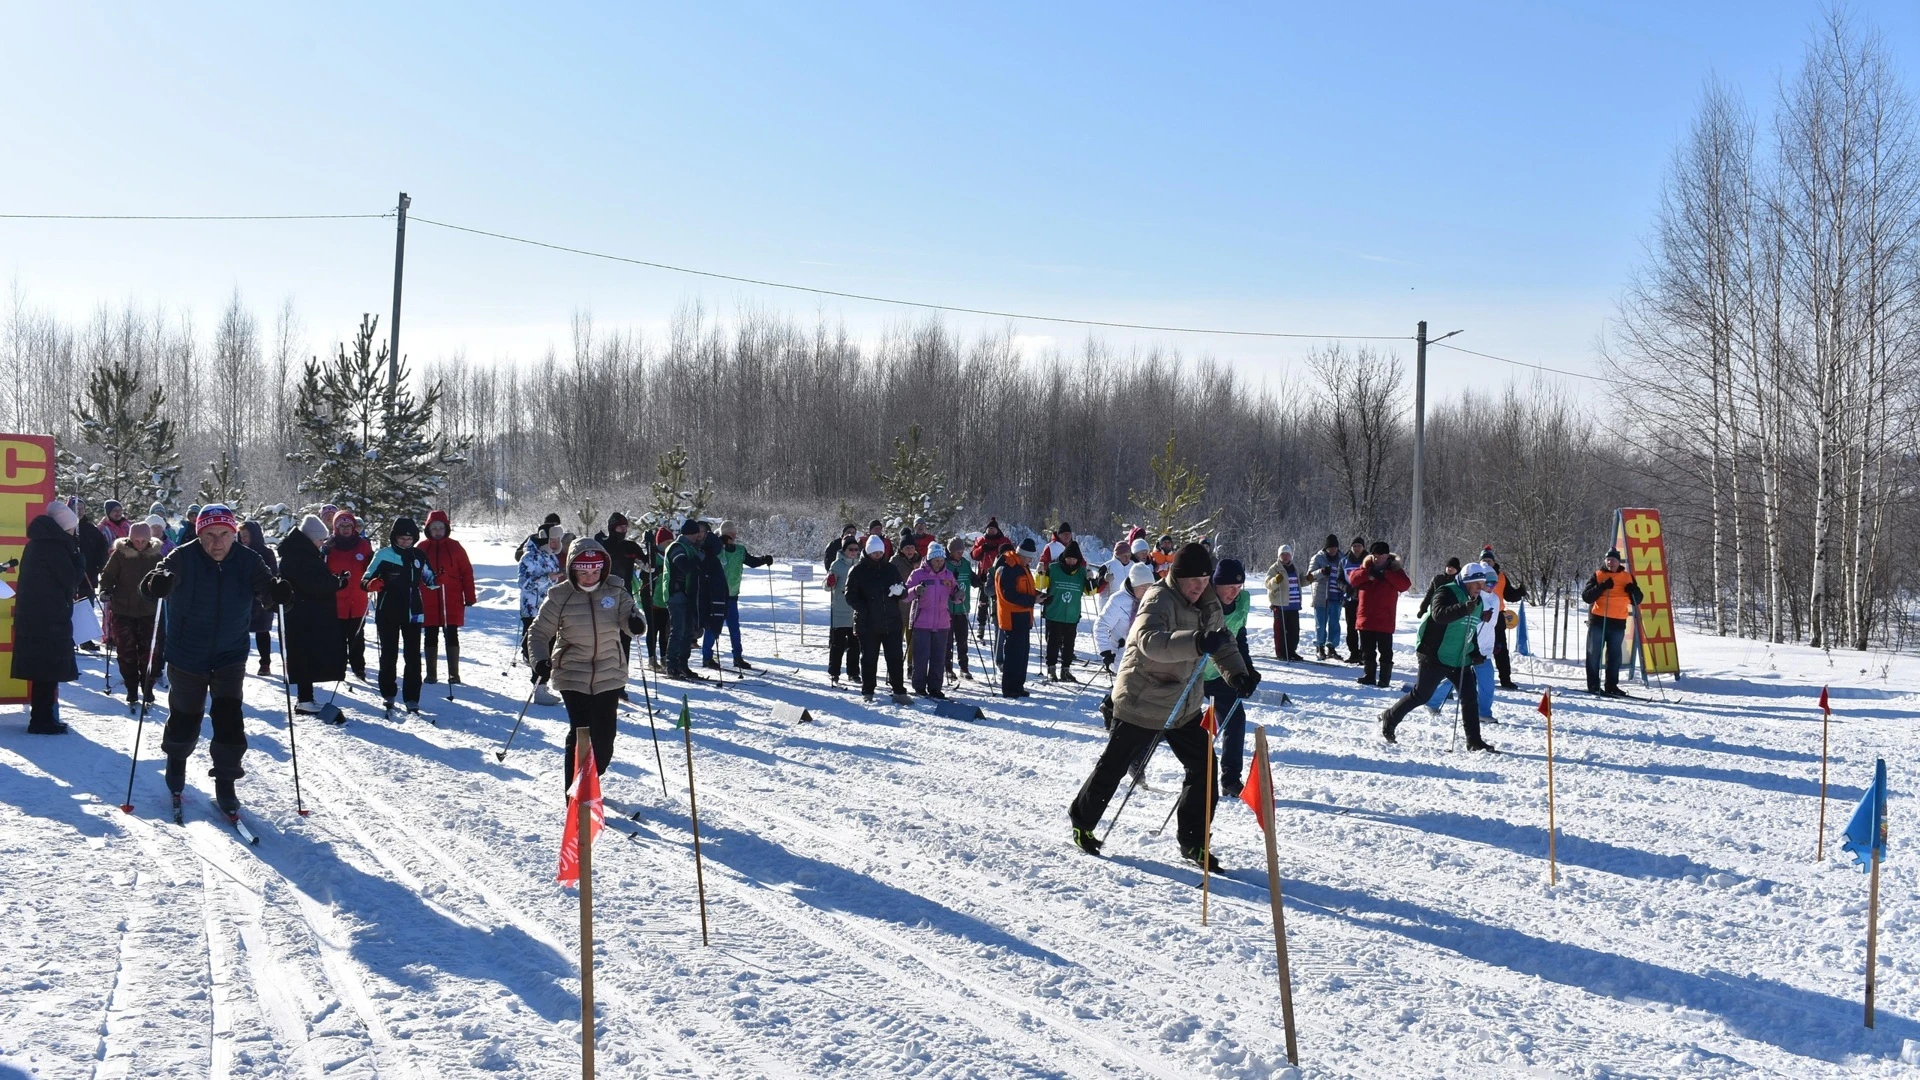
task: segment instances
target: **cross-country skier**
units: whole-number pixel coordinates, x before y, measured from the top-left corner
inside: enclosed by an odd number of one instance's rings
[[[691,670],[690,663],[695,637],[699,632],[703,550],[706,529],[703,522],[689,518],[681,527],[681,535],[668,546],[664,555],[670,628],[666,666],[666,677],[687,681],[705,681]]]
[[[1019,547],[1002,549],[993,577],[998,625],[1000,632],[997,661],[1000,667],[1002,696],[1015,698],[1032,696],[1024,687],[1030,652],[1033,611],[1038,593],[1029,565],[1038,555],[1032,538],[1026,538]]]
[[[1225,797],[1238,797],[1243,783],[1244,767],[1245,707],[1234,707],[1241,696],[1216,663],[1210,657],[1205,663],[1201,689],[1213,704],[1221,735],[1220,790]],[[1216,563],[1212,577],[1212,590],[1222,609],[1223,621],[1247,670],[1254,670],[1245,628],[1251,609],[1251,595],[1245,588],[1244,565],[1237,559],[1223,558]]]
[[[719,557],[727,585],[727,593],[724,624],[730,635],[734,668],[751,671],[754,666],[745,659],[742,647],[739,604],[744,568],[771,566],[775,559],[770,555],[754,556],[738,537],[737,527],[731,520],[723,520],[720,529],[721,546]],[[710,657],[714,642],[709,641],[705,649]]]
[[[27,542],[21,551],[13,611],[11,677],[29,682],[29,733],[60,734],[68,729],[59,719],[59,683],[80,679],[72,629],[73,603],[89,594],[83,556],[76,536],[80,517],[64,502],[55,498],[27,526]]]
[[[444,633],[448,684],[461,685],[459,629],[463,627],[466,609],[477,603],[476,583],[470,559],[462,544],[451,537],[450,517],[445,510],[435,509],[429,513],[426,525],[426,537],[417,545],[438,587],[422,586],[421,597],[424,620],[423,656],[425,665],[424,681],[430,684],[438,682],[439,638]]]
[[[1496,598],[1497,608],[1494,624],[1494,649],[1492,656],[1500,687],[1509,690],[1518,690],[1519,686],[1512,679],[1506,620],[1508,605],[1525,599],[1527,591],[1524,585],[1510,578],[1496,559],[1492,545],[1484,545],[1479,561],[1494,572],[1496,579],[1490,590]]]
[[[360,533],[357,518],[350,510],[338,510],[334,517],[331,536],[323,550],[330,574],[347,576],[348,584],[336,593],[336,614],[347,663],[358,679],[367,682],[365,656],[365,618],[369,605],[369,596],[361,584],[362,576],[374,553],[371,542]]]
[[[1622,662],[1626,621],[1643,598],[1642,591],[1625,565],[1618,549],[1609,549],[1601,565],[1590,577],[1581,594],[1582,601],[1590,605],[1586,659],[1587,691],[1598,696],[1630,697],[1618,684],[1618,674]],[[1600,682],[1604,654],[1605,683]]]
[[[1157,739],[1164,739],[1186,770],[1178,811],[1177,839],[1184,857],[1201,864],[1206,817],[1214,792],[1207,790],[1211,753],[1211,737],[1196,722],[1204,708],[1204,697],[1192,683],[1202,662],[1211,657],[1240,696],[1251,695],[1261,678],[1247,665],[1225,623],[1221,605],[1211,586],[1213,559],[1202,544],[1190,543],[1178,550],[1166,578],[1147,588],[1139,603],[1113,692],[1115,720],[1107,744],[1070,807],[1074,842],[1086,852],[1097,855],[1102,845],[1094,831],[1128,765]],[[1219,871],[1217,859],[1209,868]]]
[[[1337,537],[1331,534],[1326,537],[1321,551],[1314,556],[1307,577],[1313,584],[1312,601],[1315,618],[1317,660],[1343,659],[1337,650],[1341,635],[1341,620],[1345,606],[1346,586]]]
[[[274,614],[272,606],[256,601],[250,625],[259,658],[258,674],[264,677],[271,675],[272,637]],[[279,576],[278,558],[266,542],[263,528],[258,521],[248,520],[242,523],[243,544],[262,559],[270,574]]]
[[[1477,681],[1472,671],[1481,658],[1477,643],[1478,624],[1492,619],[1492,611],[1484,606],[1479,595],[1491,579],[1490,571],[1469,576],[1463,571],[1460,580],[1442,587],[1419,625],[1416,638],[1416,654],[1420,663],[1414,688],[1380,714],[1383,738],[1394,743],[1397,726],[1412,709],[1429,701],[1443,681],[1452,682],[1461,699],[1468,749],[1472,751],[1492,751],[1481,736]]]
[[[905,585],[888,557],[886,541],[878,535],[869,535],[865,541],[864,558],[848,572],[842,591],[855,616],[856,633],[861,649],[862,698],[870,704],[874,698],[879,659],[884,653],[894,704],[910,704],[902,679],[902,627],[899,602],[905,593]]]
[[[547,589],[529,633],[529,646],[533,661],[532,679],[558,691],[568,714],[563,789],[571,789],[577,728],[588,727],[597,771],[603,774],[613,758],[618,705],[628,678],[628,658],[620,641],[645,632],[645,624],[628,591],[605,579],[610,559],[597,540],[579,539],[569,549],[564,580]]]
[[[848,533],[843,541],[840,555],[831,564],[823,586],[830,596],[830,629],[828,671],[831,685],[839,686],[843,656],[847,678],[857,683],[861,678],[861,648],[856,632],[855,612],[847,598],[844,587],[848,574],[862,559],[861,542],[856,533]]]
[[[140,583],[158,564],[164,553],[159,542],[152,539],[152,527],[145,521],[131,523],[126,537],[116,541],[100,578],[100,595],[106,606],[130,709],[136,708],[141,700],[153,701],[153,681],[158,669],[158,658],[149,655],[156,613],[154,601],[139,590]]]
[[[962,538],[956,534],[943,546],[947,554],[947,569],[955,578],[955,591],[949,606],[949,648],[946,658],[945,681],[955,682],[955,661],[957,656],[959,676],[971,681],[968,629],[968,617],[971,607],[974,571],[966,556]]]
[[[1449,556],[1444,565],[1443,571],[1435,575],[1431,581],[1416,611],[1417,616],[1424,616],[1430,608],[1433,599],[1440,589],[1456,581],[1462,569],[1461,559],[1456,556]]]
[[[389,543],[376,554],[362,578],[362,585],[381,594],[374,614],[380,642],[380,692],[390,713],[397,693],[408,713],[418,713],[421,682],[421,629],[424,624],[424,595],[439,585],[417,544],[420,529],[411,517],[398,517],[390,528]],[[403,665],[403,682],[396,679],[396,665]]]
[[[1398,595],[1411,589],[1411,581],[1387,542],[1376,539],[1360,563],[1349,571],[1347,576],[1350,592],[1355,598],[1355,616],[1363,673],[1357,681],[1362,685],[1390,686],[1393,663],[1392,638],[1397,619]]]
[[[322,708],[314,699],[314,685],[342,680],[346,670],[345,644],[337,624],[337,594],[350,586],[348,574],[330,572],[321,548],[328,536],[324,521],[310,513],[279,544],[279,564],[282,577],[294,588],[292,598],[282,609],[282,644],[285,651],[286,676],[297,691],[296,712],[315,714]]]
[[[141,585],[148,596],[164,601],[169,716],[161,740],[166,759],[166,783],[177,805],[185,786],[186,763],[199,743],[203,714],[213,721],[209,749],[218,806],[229,815],[239,809],[233,782],[245,775],[241,760],[247,748],[241,695],[249,652],[249,629],[255,600],[274,606],[293,597],[293,587],[273,577],[257,554],[238,542],[239,520],[223,503],[204,506],[191,522],[195,537],[167,555]]]
[[[1290,544],[1280,544],[1277,561],[1268,568],[1265,579],[1269,605],[1274,621],[1274,641],[1276,657],[1284,661],[1302,661],[1298,648],[1300,633],[1300,617],[1303,595],[1301,570],[1293,559],[1293,550]]]
[[[1075,661],[1075,646],[1082,613],[1082,600],[1088,589],[1087,571],[1078,542],[1069,538],[1046,574],[1045,604],[1043,614],[1045,624],[1045,657],[1049,679],[1069,683],[1079,682],[1070,671]],[[1062,529],[1070,534],[1070,527]]]
[[[947,565],[947,549],[936,541],[930,544],[927,558],[906,579],[907,596],[912,600],[910,619],[912,630],[912,685],[915,694],[936,699],[945,699],[943,687],[952,623],[951,606],[959,585]]]

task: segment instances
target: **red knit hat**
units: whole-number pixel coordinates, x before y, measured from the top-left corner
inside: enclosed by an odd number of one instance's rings
[[[239,529],[238,518],[230,508],[222,504],[215,503],[202,507],[195,519],[195,534],[202,533],[212,527],[224,527],[237,534]]]

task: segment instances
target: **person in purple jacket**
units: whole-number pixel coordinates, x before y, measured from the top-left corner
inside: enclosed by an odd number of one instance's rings
[[[946,566],[946,548],[934,541],[929,546],[926,560],[906,579],[907,592],[913,603],[911,622],[912,642],[911,682],[916,695],[943,700],[944,660],[947,654],[951,632],[950,604],[959,587],[955,576]]]

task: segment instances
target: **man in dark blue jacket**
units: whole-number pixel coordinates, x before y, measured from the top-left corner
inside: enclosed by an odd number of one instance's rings
[[[229,814],[239,810],[233,782],[245,774],[240,762],[247,747],[243,726],[241,690],[250,653],[250,629],[255,598],[271,608],[292,600],[293,586],[273,577],[258,554],[236,541],[239,523],[233,511],[220,503],[203,507],[191,523],[197,537],[170,552],[142,583],[142,592],[163,602],[170,715],[161,740],[167,759],[166,780],[177,807],[184,789],[187,759],[197,747],[203,714],[211,717],[213,732],[209,747],[218,806]]]
[[[703,550],[706,527],[704,522],[690,519],[683,524],[680,537],[666,550],[668,607],[670,618],[667,665],[667,677],[680,680],[705,681],[689,669],[690,658],[699,624]]]

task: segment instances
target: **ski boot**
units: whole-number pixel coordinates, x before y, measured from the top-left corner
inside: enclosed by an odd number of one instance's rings
[[[215,802],[221,811],[231,816],[238,813],[240,804],[235,791],[233,778],[217,777],[215,781]]]
[[[1382,712],[1379,716],[1381,723],[1381,732],[1384,739],[1390,744],[1398,744],[1395,736],[1396,722],[1392,716],[1391,709]]]
[[[742,657],[735,657],[733,661],[733,665],[735,669],[745,671],[755,670],[754,666]]]
[[[1083,829],[1076,827],[1072,831],[1072,838],[1075,845],[1084,852],[1090,855],[1100,856],[1103,843],[1092,830]]]
[[[1202,867],[1212,874],[1224,874],[1224,868],[1214,856],[1211,851],[1205,851],[1201,848],[1196,846],[1183,851],[1183,857],[1198,867]]]

